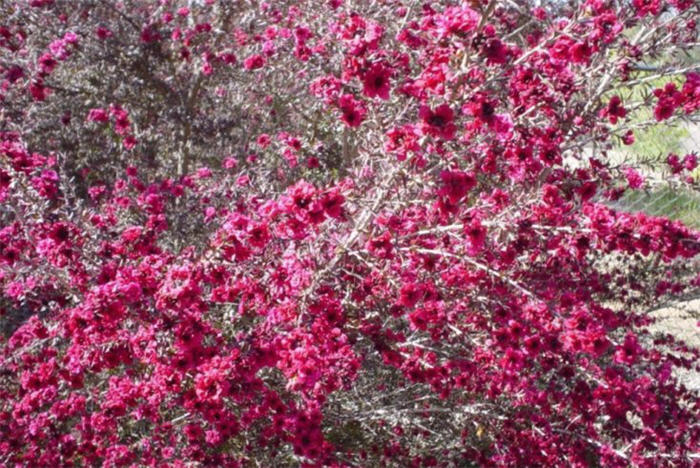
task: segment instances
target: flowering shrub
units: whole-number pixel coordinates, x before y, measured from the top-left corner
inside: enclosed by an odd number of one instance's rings
[[[6,466],[694,466],[698,461],[698,394],[677,381],[675,370],[696,366],[698,351],[666,335],[648,332],[650,310],[669,297],[697,291],[700,279],[692,263],[700,251],[700,233],[668,219],[614,211],[604,203],[645,185],[639,169],[606,157],[615,140],[634,141],[627,114],[638,105],[653,108],[656,119],[670,122],[696,114],[700,101],[700,78],[676,60],[697,41],[696,5],[683,1],[584,1],[572,7],[511,2],[294,2],[17,0],[0,3],[0,221],[0,308],[4,336],[0,346],[0,461]],[[656,89],[640,102],[626,102],[624,90],[648,79],[645,58],[666,61],[652,73],[681,76],[683,84]],[[674,155],[667,161],[692,189],[696,156]]]

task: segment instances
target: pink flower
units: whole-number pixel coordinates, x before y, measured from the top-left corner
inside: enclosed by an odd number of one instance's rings
[[[246,58],[243,63],[245,70],[253,70],[262,68],[265,64],[265,60],[262,56],[258,54],[254,54]]]
[[[68,31],[70,32],[65,33],[63,39],[66,43],[71,44],[75,44],[77,43],[79,39],[77,35],[73,32]]]
[[[54,41],[49,44],[49,49],[53,55],[55,57],[59,60],[64,60],[68,58],[69,54],[66,48],[66,43],[63,39],[59,39]]]
[[[104,123],[108,122],[109,118],[108,114],[106,110],[102,108],[94,108],[89,111],[87,116],[87,120],[90,121]]]
[[[122,143],[124,147],[126,150],[130,150],[134,148],[138,142],[136,138],[132,135],[126,135],[123,139]]]
[[[199,179],[206,179],[212,177],[212,173],[213,174],[211,169],[207,167],[204,167],[197,169],[196,174]]]
[[[24,291],[24,286],[21,282],[13,281],[6,284],[4,292],[9,297],[14,299],[18,299],[23,295]]]
[[[41,176],[32,178],[32,184],[43,198],[54,199],[58,193],[58,184],[59,178],[57,172],[46,169],[41,171]]]
[[[139,238],[143,232],[143,228],[139,226],[131,226],[127,228],[122,232],[122,239],[126,242],[133,242]]]
[[[311,82],[310,87],[311,93],[315,96],[322,99],[327,104],[333,103],[338,97],[342,88],[342,84],[339,79],[332,75],[324,75]]]
[[[477,26],[480,19],[480,15],[472,9],[466,6],[466,2],[457,7],[447,7],[441,15],[435,15],[435,30],[439,38],[445,38],[451,35],[459,36],[463,36],[474,30]]]
[[[698,158],[696,154],[694,153],[690,153],[685,156],[683,160],[683,164],[684,168],[688,171],[693,171],[697,166],[698,168]]]
[[[628,186],[632,189],[637,189],[641,187],[644,183],[644,179],[639,173],[639,172],[632,168],[625,169],[625,174],[628,182]]]
[[[256,142],[260,147],[264,149],[268,147],[271,143],[271,139],[269,135],[267,134],[260,134],[257,139]]]
[[[55,69],[57,62],[53,56],[49,53],[45,53],[40,56],[38,61],[41,74],[46,75],[51,73]]]
[[[622,140],[623,144],[627,145],[631,145],[635,142],[635,138],[633,130],[629,130],[622,136]]]

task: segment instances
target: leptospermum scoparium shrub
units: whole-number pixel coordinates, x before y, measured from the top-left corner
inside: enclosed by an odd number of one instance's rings
[[[634,142],[634,110],[647,107],[659,123],[698,118],[700,76],[679,60],[697,44],[697,3],[684,0],[595,0],[535,5],[527,1],[170,1],[8,0],[0,3],[0,322],[0,466],[696,466],[699,461],[698,393],[677,380],[678,369],[696,366],[698,352],[663,333],[649,331],[650,310],[671,297],[697,291],[700,280],[692,264],[700,250],[700,233],[669,219],[615,211],[607,204],[629,190],[645,190],[644,170],[608,156],[613,144]],[[695,154],[668,156],[676,182],[694,188]],[[665,80],[632,103],[630,88]]]

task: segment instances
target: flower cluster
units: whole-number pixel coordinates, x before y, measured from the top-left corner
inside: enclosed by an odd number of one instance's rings
[[[648,109],[652,124],[698,114],[700,77],[674,61],[678,51],[696,44],[694,10],[687,1],[584,1],[571,5],[523,2],[259,2],[126,0],[118,3],[41,0],[0,3],[0,231],[0,461],[9,466],[695,466],[700,438],[697,391],[678,380],[700,357],[698,349],[652,327],[657,304],[698,290],[699,231],[676,220],[615,209],[611,203],[629,191],[647,188],[647,172],[633,161],[621,162],[604,150],[617,138],[633,143],[636,109]],[[695,190],[696,154],[667,156],[668,165],[687,190]],[[660,79],[665,84],[646,96],[634,87]],[[665,66],[643,66],[669,57]]]

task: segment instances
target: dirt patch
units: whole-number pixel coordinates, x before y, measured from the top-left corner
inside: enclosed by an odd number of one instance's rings
[[[695,299],[670,307],[660,309],[651,314],[659,320],[649,329],[653,332],[660,332],[669,333],[678,339],[682,340],[687,344],[696,348],[700,348],[700,328],[698,320],[700,319],[700,299]],[[696,364],[696,369],[691,371],[679,371],[678,376],[687,387],[700,392],[700,370],[698,370]]]

